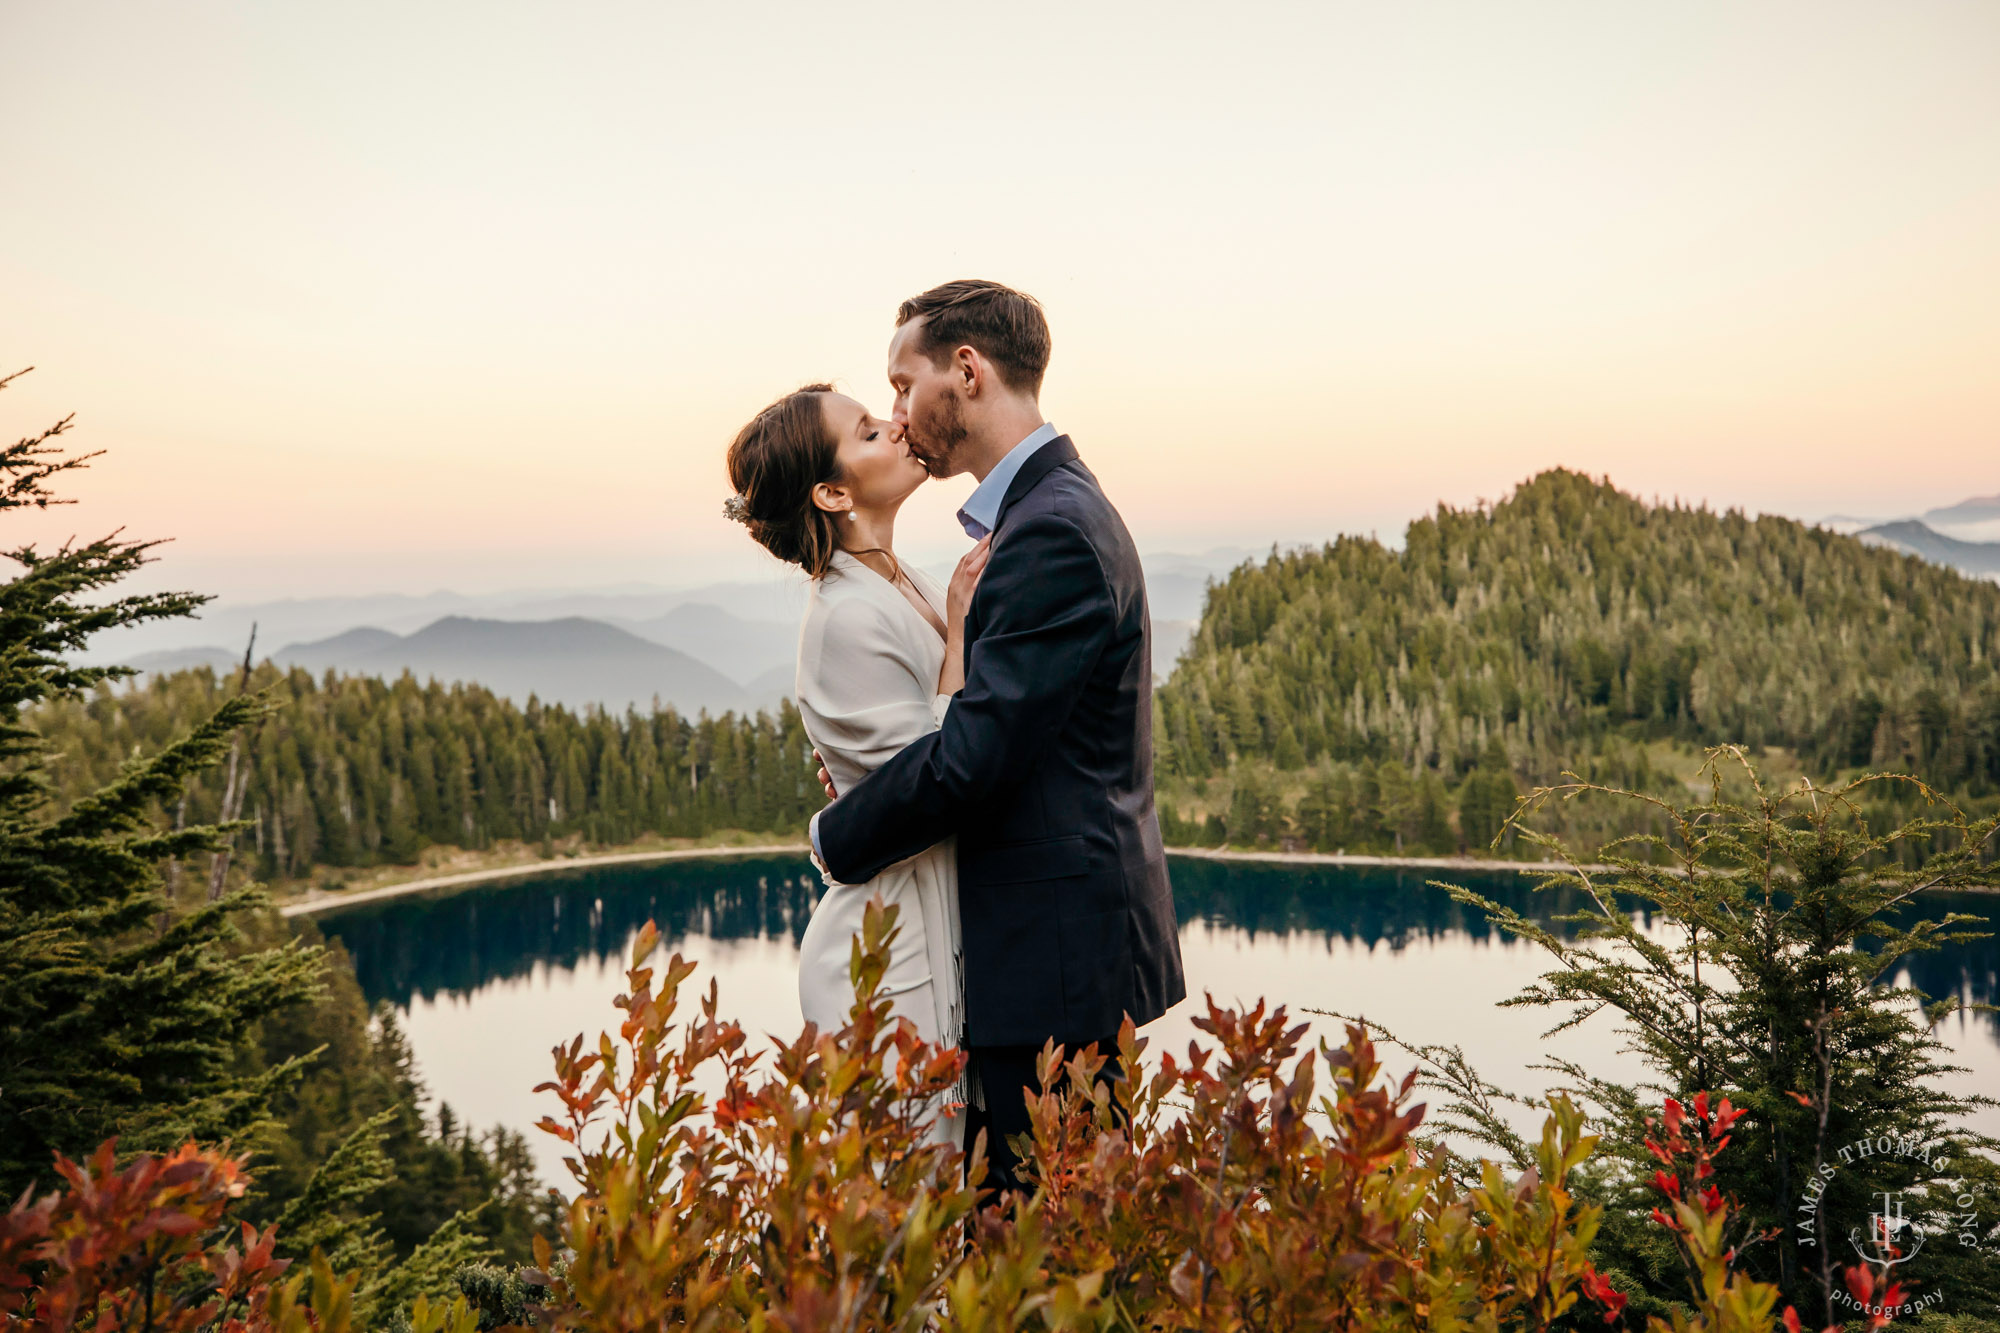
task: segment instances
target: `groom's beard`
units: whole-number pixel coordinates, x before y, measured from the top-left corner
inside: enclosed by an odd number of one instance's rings
[[[952,459],[969,437],[958,399],[953,395],[946,395],[940,408],[921,417],[912,419],[908,431],[908,447],[934,479],[953,475]]]

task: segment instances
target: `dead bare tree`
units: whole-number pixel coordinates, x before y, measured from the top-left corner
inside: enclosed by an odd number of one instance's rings
[[[242,761],[243,734],[240,730],[232,740],[227,763],[225,786],[218,822],[225,825],[239,819],[247,783],[247,770]],[[222,896],[232,856],[235,833],[223,848],[212,854],[207,898],[213,903]],[[247,693],[252,671],[256,626],[253,622],[238,682],[237,694]]]

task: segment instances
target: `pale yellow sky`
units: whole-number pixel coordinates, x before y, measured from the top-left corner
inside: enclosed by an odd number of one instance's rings
[[[722,448],[738,424],[777,391],[831,375],[883,410],[882,353],[897,300],[939,280],[976,274],[1015,283],[1046,301],[1057,344],[1045,400],[1154,552],[1399,529],[1437,499],[1470,503],[1554,463],[1607,472],[1627,488],[1798,514],[1899,515],[2000,486],[2000,4],[1972,3],[1091,5],[229,4],[0,0],[0,362],[40,368],[0,398],[0,428],[14,436],[75,409],[79,445],[111,449],[60,518],[10,528],[178,536],[164,581],[240,595],[708,580],[766,567],[720,512]],[[953,550],[961,479],[913,501],[900,543],[918,556]]]

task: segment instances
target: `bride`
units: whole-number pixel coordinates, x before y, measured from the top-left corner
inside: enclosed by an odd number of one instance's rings
[[[724,507],[766,550],[810,574],[813,584],[800,635],[795,690],[804,727],[838,790],[846,790],[917,738],[938,728],[963,678],[965,616],[989,549],[984,540],[961,560],[947,589],[895,557],[892,541],[896,513],[929,474],[904,444],[901,429],[825,384],[812,384],[771,403],[741,430],[727,452],[727,469],[737,493]],[[887,869],[864,885],[828,884],[801,942],[799,995],[805,1018],[826,1031],[844,1027],[853,1002],[849,951],[871,897],[900,908],[898,934],[880,994],[932,1044],[957,1045],[964,1030],[955,844],[949,839]],[[936,1122],[939,1139],[961,1142],[964,1111],[948,1108]]]

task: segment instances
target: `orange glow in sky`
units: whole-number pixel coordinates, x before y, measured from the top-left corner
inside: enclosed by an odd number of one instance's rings
[[[834,376],[884,412],[883,352],[898,300],[949,277],[993,276],[1042,297],[1056,336],[1044,406],[1098,472],[1150,552],[1394,532],[1437,500],[1468,504],[1556,463],[1609,474],[1628,489],[1814,517],[1839,511],[1887,518],[2000,490],[2000,7],[1991,3],[1094,5],[256,4],[15,3],[0,6],[1,370],[39,367],[0,397],[0,427],[14,437],[74,409],[77,445],[111,451],[74,489],[85,503],[13,530],[177,536],[163,581],[241,595],[709,580],[769,567],[721,514],[723,445],[750,412],[799,381]],[[913,501],[898,543],[920,557],[956,551],[961,478]]]

